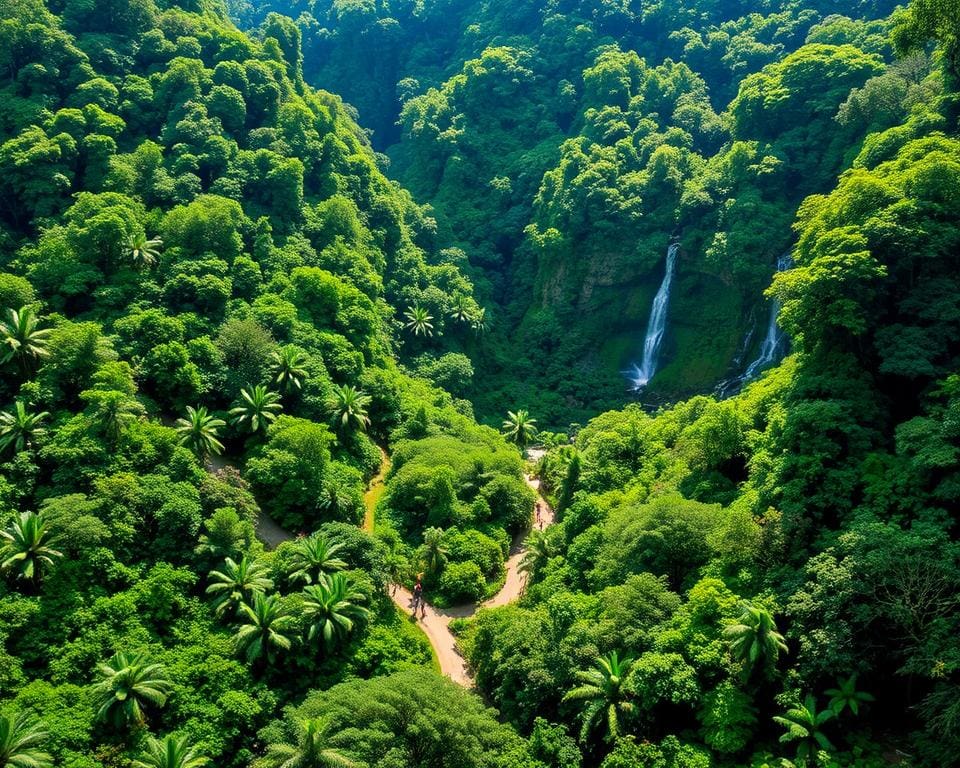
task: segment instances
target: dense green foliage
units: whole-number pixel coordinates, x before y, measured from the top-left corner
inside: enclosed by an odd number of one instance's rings
[[[927,67],[922,59],[891,67],[887,0],[621,3],[597,0],[504,3],[386,0],[379,2],[272,0],[263,4],[234,0],[230,8],[243,25],[256,26],[273,9],[296,19],[302,33],[306,78],[345,96],[391,163],[390,172],[434,211],[437,239],[474,279],[481,302],[492,307],[489,335],[470,349],[477,371],[465,390],[485,422],[496,425],[506,405],[529,408],[545,426],[562,426],[623,402],[626,382],[621,372],[639,360],[652,297],[663,274],[664,252],[672,236],[680,238],[681,256],[660,369],[642,398],[646,403],[707,391],[723,378],[740,374],[761,345],[766,308],[763,296],[778,258],[791,247],[793,216],[806,194],[824,191],[851,161],[867,132],[894,125],[929,94],[919,83]],[[903,40],[945,34],[924,16]],[[422,304],[437,319],[437,305]]]
[[[0,536],[0,767],[129,768],[352,766],[387,768],[818,768],[955,765],[960,754],[960,475],[960,270],[960,20],[953,0],[916,0],[897,10],[886,0],[578,1],[236,0],[0,0]],[[500,590],[511,545],[523,542],[521,599],[450,623],[480,696],[437,675],[427,638],[391,601],[393,586],[421,580],[433,607],[476,603]],[[639,403],[629,403],[620,369],[637,358],[668,244],[679,256],[660,368]],[[793,354],[728,399],[701,395],[755,356],[771,301],[793,345]],[[547,449],[535,466],[557,524],[530,531],[534,498],[520,451],[537,442]],[[789,250],[794,262],[770,280],[775,261]]]
[[[952,307],[959,290],[954,263],[960,229],[956,138],[930,129],[948,125],[955,111],[947,47],[933,76],[916,85],[933,95],[892,128],[871,133],[850,157],[850,167],[826,194],[808,196],[799,208],[794,268],[778,275],[771,290],[782,304],[781,321],[793,339],[795,355],[739,395],[724,401],[700,396],[651,415],[634,406],[600,415],[578,432],[574,445],[551,449],[539,467],[562,512],[562,523],[547,532],[549,556],[532,571],[534,581],[520,606],[480,613],[461,639],[482,688],[512,721],[527,729],[539,715],[581,727],[585,756],[604,765],[767,765],[773,754],[799,765],[880,765],[897,749],[915,765],[954,765],[960,746],[956,715],[960,568],[957,529],[955,406],[960,333]],[[905,60],[847,96],[842,120],[874,120],[881,106],[906,97],[912,62]],[[732,112],[740,120],[758,82],[753,76],[743,82]],[[917,14],[934,12],[921,3],[899,18],[912,36]],[[616,713],[604,728],[595,727],[601,705]],[[633,659],[615,674],[613,652]],[[940,15],[932,29],[959,28]],[[794,56],[760,74],[766,79]]]
[[[378,172],[375,157],[337,97],[306,87],[300,69],[299,34],[291,22],[276,17],[256,39],[236,30],[216,3],[42,2],[0,3],[0,87],[6,107],[0,122],[0,510],[0,751],[0,765],[246,767],[265,750],[256,733],[313,690],[413,668],[426,675],[431,658],[425,639],[398,616],[385,591],[398,554],[359,529],[365,484],[381,464],[377,443],[468,438],[474,429],[468,405],[405,373],[396,360],[407,339],[402,315],[411,305],[475,311],[470,280],[428,248],[432,224],[412,199]],[[518,526],[518,503],[527,504],[516,455],[496,433],[484,431],[481,448],[494,456],[482,488],[493,533]],[[518,738],[505,726],[502,739],[465,747],[466,753],[497,755]],[[282,544],[268,533],[277,524],[306,539]],[[503,558],[498,537],[486,571],[494,576]]]

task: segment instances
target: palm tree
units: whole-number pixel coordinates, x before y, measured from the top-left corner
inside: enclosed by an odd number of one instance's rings
[[[834,746],[821,730],[822,725],[837,715],[831,707],[817,713],[815,697],[811,694],[807,696],[804,702],[788,709],[784,716],[774,716],[773,721],[787,729],[780,739],[780,743],[798,742],[797,757],[799,761],[805,761],[813,754],[820,750],[833,750]]]
[[[215,596],[214,607],[217,615],[221,616],[229,612],[235,612],[243,602],[252,599],[255,594],[265,592],[273,588],[273,581],[267,576],[268,570],[267,566],[244,555],[238,563],[229,557],[225,558],[223,569],[211,571],[209,575],[210,583],[205,592]]]
[[[553,553],[551,545],[544,531],[534,530],[526,537],[524,543],[525,551],[518,566],[518,570],[532,578],[547,564]]]
[[[181,417],[176,421],[175,429],[180,435],[180,444],[190,447],[198,457],[204,460],[211,454],[218,455],[223,451],[224,445],[218,440],[219,428],[225,426],[226,422],[209,414],[205,406],[201,406],[195,409],[188,405],[186,418]]]
[[[487,322],[486,309],[480,306],[474,313],[471,322],[473,330],[479,334],[485,332],[487,328]]]
[[[836,688],[827,689],[825,693],[831,697],[829,707],[839,716],[847,706],[855,716],[859,714],[860,705],[874,701],[874,697],[868,693],[856,689],[857,675],[856,672],[845,680],[838,679]]]
[[[336,573],[331,575],[321,574],[317,583],[304,589],[305,601],[303,611],[309,622],[308,640],[313,641],[321,637],[325,647],[328,651],[339,640],[350,634],[355,620],[369,620],[370,612],[358,603],[366,600],[366,595],[359,591],[344,573]]]
[[[330,482],[325,485],[316,499],[317,508],[324,510],[334,519],[342,520],[350,516],[351,512],[356,508],[355,497],[351,495],[348,488],[339,483]]]
[[[508,417],[503,423],[504,436],[510,441],[514,443],[523,449],[533,440],[537,433],[536,420],[531,418],[526,410],[520,409],[515,412],[508,410]]]
[[[364,430],[369,426],[370,420],[367,414],[367,409],[372,399],[362,391],[350,385],[334,385],[331,394],[327,400],[327,408],[331,412],[333,424],[338,427],[347,430],[357,428]]]
[[[262,659],[272,662],[277,650],[288,651],[293,646],[289,634],[295,623],[294,617],[288,615],[276,595],[265,596],[262,592],[254,592],[252,605],[244,601],[240,604],[238,614],[245,623],[241,624],[233,637],[238,652],[244,653],[248,661],[256,662]]]
[[[18,579],[35,582],[40,580],[45,570],[52,567],[55,559],[62,557],[62,553],[48,546],[48,534],[47,527],[42,515],[31,512],[22,512],[12,520],[8,526],[0,532],[2,543],[0,550],[0,572],[15,572]]]
[[[415,336],[423,335],[428,336],[433,336],[433,316],[429,314],[428,310],[418,304],[410,307],[405,311],[404,316],[407,320],[403,327],[413,332]]]
[[[726,627],[723,632],[724,637],[728,639],[731,653],[737,659],[746,663],[747,676],[760,661],[768,668],[775,665],[780,653],[788,651],[784,638],[778,631],[771,613],[763,607],[743,602],[741,615],[738,623]]]
[[[429,571],[435,573],[440,571],[446,562],[449,553],[442,540],[445,532],[441,529],[436,527],[432,527],[425,530],[424,534],[423,559],[426,566]]]
[[[125,429],[130,425],[143,418],[146,414],[145,409],[141,403],[123,392],[98,390],[89,390],[80,396],[90,404],[92,419],[101,426],[106,437],[112,443],[116,443]]]
[[[356,768],[360,765],[344,755],[335,745],[335,737],[331,738],[331,731],[329,723],[319,718],[313,718],[299,722],[299,734],[297,744],[274,744],[269,747],[266,755],[255,763],[255,768]]]
[[[186,737],[177,738],[172,735],[168,735],[160,740],[149,735],[144,749],[132,763],[133,768],[201,768],[209,763],[208,758],[198,755],[194,747],[190,745]]]
[[[128,239],[126,247],[127,254],[136,269],[148,269],[158,262],[160,247],[164,244],[160,238],[148,239],[145,234],[131,235]]]
[[[336,555],[343,547],[342,543],[330,539],[318,532],[297,542],[296,546],[292,554],[289,574],[290,580],[294,582],[302,581],[308,584],[318,580],[322,575],[347,568],[347,563]]]
[[[3,351],[0,355],[0,363],[16,362],[24,374],[29,373],[38,360],[48,354],[46,349],[47,339],[52,329],[37,329],[38,320],[33,310],[28,307],[23,307],[18,310],[8,309],[6,319],[0,323],[0,339]]]
[[[0,716],[0,768],[49,768],[54,765],[51,756],[39,747],[49,735],[38,720],[26,712],[21,712],[12,717]]]
[[[263,385],[256,386],[241,389],[240,398],[230,411],[231,419],[234,426],[244,428],[252,433],[263,432],[277,418],[277,414],[282,410],[278,394],[269,390]]]
[[[12,448],[16,454],[33,444],[34,440],[45,434],[46,430],[40,425],[50,415],[46,411],[38,413],[28,412],[22,400],[16,400],[13,412],[4,411],[0,412],[0,452]]]
[[[294,347],[288,346],[271,353],[271,373],[273,377],[272,381],[283,393],[294,389],[300,390],[307,376],[305,355]]]
[[[454,299],[450,312],[450,317],[454,320],[461,323],[470,323],[474,315],[471,306],[470,300],[462,294],[458,294]]]
[[[636,709],[636,705],[628,699],[628,695],[624,688],[624,682],[634,663],[633,657],[627,656],[621,659],[615,650],[607,656],[598,658],[594,668],[578,671],[577,678],[583,684],[565,694],[563,701],[582,701],[587,702],[582,714],[583,722],[580,738],[585,742],[598,718],[604,715],[610,740],[616,739],[620,733],[620,715],[631,715]]]
[[[102,680],[93,686],[94,703],[97,708],[97,720],[109,722],[116,728],[145,724],[146,720],[145,708],[149,705],[159,708],[165,704],[172,684],[165,676],[161,665],[150,662],[147,656],[141,653],[132,655],[118,651],[111,659],[98,665],[97,671]]]

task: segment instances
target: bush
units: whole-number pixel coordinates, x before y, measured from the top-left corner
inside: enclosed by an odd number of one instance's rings
[[[503,561],[503,553],[498,542],[477,530],[460,531],[452,527],[445,533],[444,540],[450,560],[455,563],[475,562],[482,573],[486,578],[492,578],[501,572]]]
[[[454,604],[473,602],[477,601],[485,595],[486,583],[480,568],[475,562],[468,561],[461,563],[452,563],[447,565],[442,574],[438,589],[441,596]]]
[[[501,475],[490,481],[483,489],[482,494],[490,507],[493,520],[503,525],[512,533],[518,533],[524,530],[529,526],[536,494],[520,479],[504,475]]]
[[[246,477],[261,506],[271,517],[289,530],[314,531],[322,522],[337,521],[359,522],[362,515],[362,478],[359,472],[346,465],[331,461],[329,448],[334,438],[325,426],[289,416],[280,416],[270,429],[268,442],[248,461]]]

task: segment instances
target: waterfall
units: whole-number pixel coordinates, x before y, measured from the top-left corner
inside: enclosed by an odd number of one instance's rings
[[[771,302],[766,336],[762,342],[757,358],[748,365],[741,378],[744,383],[752,379],[762,370],[781,358],[784,354],[787,342],[786,334],[778,327],[777,320],[780,309],[780,303],[775,297]],[[792,258],[789,252],[778,258],[776,272],[781,272],[792,267]]]
[[[755,320],[751,319],[749,327],[727,371],[740,371],[744,357],[750,349],[756,327]],[[714,389],[714,395],[722,400],[738,392],[744,383],[741,374],[738,373],[732,377],[721,380]]]
[[[778,327],[777,320],[780,309],[780,302],[775,297],[770,304],[767,330],[757,356],[740,375],[720,382],[714,390],[716,396],[723,398],[736,394],[745,384],[757,376],[761,371],[782,359],[787,350],[788,340],[786,334]],[[789,252],[778,258],[776,272],[781,272],[792,267],[792,258]],[[735,370],[739,366],[753,332],[752,327],[747,335],[744,345],[731,365]]]
[[[644,342],[642,359],[639,366],[635,364],[626,374],[633,390],[642,389],[650,380],[656,372],[660,348],[666,328],[667,316],[671,287],[679,244],[671,243],[667,249],[665,274],[652,305]]]

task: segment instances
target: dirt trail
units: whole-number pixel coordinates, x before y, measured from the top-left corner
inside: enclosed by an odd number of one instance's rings
[[[442,672],[460,685],[470,687],[472,683],[465,661],[456,648],[456,641],[449,628],[451,619],[471,617],[480,608],[506,605],[518,599],[524,590],[525,576],[518,570],[525,551],[523,544],[527,531],[514,538],[505,567],[506,575],[503,587],[493,596],[482,603],[474,603],[442,609],[433,608],[428,602],[426,616],[417,621],[434,649]],[[378,474],[372,479],[364,496],[366,510],[363,529],[372,532],[376,505],[385,490],[385,477],[390,467],[389,456],[381,448],[382,462]],[[296,538],[261,511],[258,520],[256,535],[269,547],[274,548],[283,542]],[[526,483],[536,491],[541,510],[541,527],[546,528],[554,522],[554,512],[540,493],[540,482],[525,474]],[[394,603],[409,616],[412,609],[412,594],[407,590],[398,586],[392,596]],[[221,457],[210,457],[210,470],[217,471],[235,465]],[[542,451],[530,449],[526,455],[535,462],[543,455]],[[537,522],[531,518],[531,529]]]
[[[381,463],[377,474],[372,478],[364,495],[365,513],[363,525],[363,529],[372,534],[374,529],[376,507],[385,490],[385,478],[390,469],[391,464],[390,459],[383,447],[379,448],[381,456]]]
[[[427,603],[426,616],[417,620],[430,641],[437,656],[442,673],[461,685],[471,686],[472,682],[464,659],[457,650],[455,639],[449,628],[450,621],[455,618],[465,618],[473,615],[480,607],[494,607],[508,604],[519,598],[524,588],[525,576],[519,570],[519,565],[525,551],[523,544],[526,532],[515,538],[505,567],[506,577],[503,587],[497,594],[480,604],[475,603],[443,609],[436,608]],[[554,512],[539,493],[539,481],[527,475],[526,483],[537,492],[537,498],[540,503],[542,524],[544,528],[554,523]],[[412,595],[408,590],[398,587],[393,596],[394,602],[409,615],[412,610]]]

